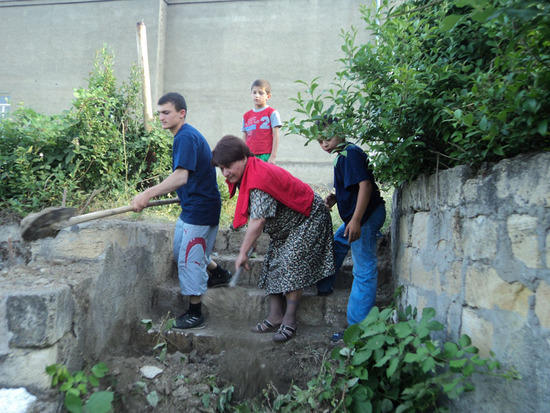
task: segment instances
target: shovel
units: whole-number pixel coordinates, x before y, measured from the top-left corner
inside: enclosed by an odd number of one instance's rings
[[[114,215],[130,212],[134,210],[131,204],[126,206],[74,216],[76,212],[76,208],[59,207],[49,207],[39,212],[30,214],[23,219],[20,224],[20,231],[22,238],[26,241],[32,241],[48,237],[55,237],[60,230],[67,227],[97,219],[108,217]],[[150,207],[171,204],[181,202],[178,198],[150,201],[146,207]]]
[[[202,296],[202,300],[208,308],[209,307],[214,308],[217,312],[228,313],[232,313],[242,305],[243,301],[247,299],[248,295],[247,290],[241,287],[237,287],[237,283],[244,270],[244,265],[241,265],[233,275],[229,283],[228,288],[220,288],[208,289],[206,293]],[[247,253],[249,258],[252,254],[254,247],[251,247]]]
[[[244,266],[241,265],[237,270],[231,279],[229,283],[229,287],[232,288],[236,286],[239,279],[241,275],[244,270]],[[252,254],[255,247],[252,247],[248,250],[247,255],[249,259]]]

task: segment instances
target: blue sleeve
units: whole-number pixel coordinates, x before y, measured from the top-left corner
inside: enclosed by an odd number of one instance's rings
[[[279,114],[278,111],[274,110],[270,117],[271,127],[272,129],[276,127],[281,127],[282,125],[281,119]]]
[[[195,141],[190,135],[177,134],[174,140],[173,153],[173,171],[180,167],[189,171],[195,171],[197,162],[197,155],[198,151],[196,146]]]
[[[369,180],[374,181],[372,174],[368,167],[368,160],[366,155],[363,150],[358,147],[350,147],[347,151],[346,158],[344,164],[344,188],[348,191],[353,190],[361,181]]]

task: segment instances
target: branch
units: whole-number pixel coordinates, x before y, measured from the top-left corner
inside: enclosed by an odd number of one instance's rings
[[[398,17],[402,15],[409,14],[425,9],[438,4],[442,3],[447,0],[436,0],[426,5],[422,6],[421,6],[411,10],[407,10],[390,16],[393,18],[394,17]]]

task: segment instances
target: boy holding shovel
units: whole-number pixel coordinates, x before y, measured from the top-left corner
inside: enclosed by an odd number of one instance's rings
[[[189,308],[187,312],[176,319],[176,329],[193,329],[204,328],[205,325],[201,307],[201,297],[206,291],[208,286],[227,284],[232,275],[209,259],[217,233],[221,208],[221,199],[217,185],[215,168],[211,164],[211,150],[206,140],[199,131],[186,122],[187,107],[184,97],[177,93],[168,93],[158,100],[158,113],[163,128],[169,130],[174,135],[173,148],[173,172],[162,182],[145,190],[133,199],[134,210],[139,213],[152,198],[176,191],[179,198],[182,211],[176,225],[174,237],[174,256],[178,265],[178,273],[181,291],[183,295],[189,296]],[[211,269],[210,280],[206,270]]]

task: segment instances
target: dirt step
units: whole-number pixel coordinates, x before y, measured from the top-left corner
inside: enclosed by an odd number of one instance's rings
[[[171,330],[162,338],[166,340],[168,352],[167,363],[163,364],[167,377],[177,376],[181,369],[172,364],[184,365],[191,360],[201,360],[201,368],[212,363],[216,368],[216,374],[222,380],[235,385],[235,395],[237,399],[258,396],[270,383],[283,393],[288,391],[292,383],[305,387],[309,380],[317,375],[324,360],[328,359],[333,348],[343,343],[335,343],[330,340],[334,331],[329,327],[316,327],[299,325],[296,336],[284,343],[277,343],[272,340],[273,333],[258,334],[250,331],[251,323],[229,318],[217,318],[208,321],[205,329],[187,331]],[[158,326],[147,332],[143,328],[132,341],[140,346],[143,353],[151,354],[153,348],[159,343]]]
[[[213,319],[229,317],[250,322],[258,322],[268,314],[268,300],[263,290],[252,287],[220,287],[208,291],[203,298],[203,309],[207,319]],[[349,290],[335,290],[334,294],[327,297],[317,297],[315,289],[305,289],[297,314],[299,323],[312,326],[329,326],[344,325],[346,321],[346,309]],[[160,319],[168,313],[179,315],[185,312],[188,306],[186,299],[179,294],[179,288],[175,285],[164,284],[157,286],[154,296],[153,309],[156,318]]]

